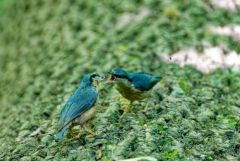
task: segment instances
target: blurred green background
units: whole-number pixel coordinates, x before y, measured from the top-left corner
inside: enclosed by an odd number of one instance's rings
[[[177,65],[164,63],[159,59],[162,53],[172,54],[182,49],[192,47],[202,52],[205,45],[222,46],[230,50],[234,50],[240,53],[240,44],[229,37],[214,35],[206,29],[211,25],[219,26],[240,23],[240,9],[233,12],[211,6],[211,1],[203,0],[121,0],[27,0],[0,0],[0,144],[0,160],[81,160],[91,161],[96,158],[103,161],[117,160],[142,156],[150,156],[160,160],[240,160],[240,72],[230,69],[218,70],[208,75],[204,75],[196,70],[189,66],[182,68]],[[107,89],[100,95],[97,118],[93,122],[93,128],[98,135],[94,138],[84,133],[81,139],[70,142],[67,136],[61,144],[54,141],[53,136],[57,130],[58,114],[65,101],[76,87],[85,73],[96,71],[102,73],[106,73],[113,67],[121,66],[129,71],[143,71],[163,76],[163,80],[159,84],[155,100],[151,104],[150,108],[146,113],[140,112],[145,106],[145,102],[135,104],[132,112],[120,119],[121,115],[121,105],[119,101],[119,94],[113,89]]]

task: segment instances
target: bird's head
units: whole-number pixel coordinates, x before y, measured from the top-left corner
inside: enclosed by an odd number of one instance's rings
[[[84,85],[92,85],[96,86],[100,83],[99,82],[105,79],[102,75],[101,77],[98,73],[91,73],[86,75],[85,75],[82,80],[81,84]]]
[[[113,68],[110,72],[110,77],[108,79],[110,82],[114,82],[119,80],[128,79],[128,73],[122,69],[120,68]]]

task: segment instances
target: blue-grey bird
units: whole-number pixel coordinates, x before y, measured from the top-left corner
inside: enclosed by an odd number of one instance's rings
[[[109,80],[117,85],[116,89],[117,89],[122,96],[130,101],[131,103],[135,101],[136,100],[141,100],[149,96],[149,92],[161,79],[161,77],[159,76],[154,76],[150,74],[146,73],[139,72],[137,73],[130,73],[120,68],[113,68],[110,73],[111,75],[109,78]]]
[[[95,73],[91,73],[93,74],[88,74],[84,76],[79,86],[76,90],[73,95],[70,96],[70,97],[61,111],[60,116],[60,120],[62,124],[62,127],[58,132],[55,137],[57,141],[61,139],[68,128],[72,128],[74,125],[78,124],[82,126],[89,120],[93,118],[95,114],[96,108],[95,104],[97,100],[98,95],[95,85],[104,78]]]

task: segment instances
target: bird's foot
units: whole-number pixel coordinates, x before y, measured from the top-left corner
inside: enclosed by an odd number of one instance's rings
[[[75,134],[74,133],[71,137],[72,140],[76,140],[79,139],[79,135]]]
[[[123,109],[123,114],[126,113],[132,112],[131,111],[131,107],[132,103],[126,99],[122,97],[119,97],[119,100],[122,111]]]
[[[70,127],[69,131],[70,135],[70,139],[71,137],[70,141],[77,140],[81,137],[81,133],[80,135],[79,132],[78,133],[76,129],[74,129],[74,125],[73,125],[71,126]]]
[[[77,140],[79,139],[79,134],[76,132],[70,131],[70,141]]]
[[[127,102],[129,103],[125,103],[123,107],[124,114],[127,113],[128,113],[132,112],[133,104],[132,102]]]
[[[125,106],[123,109],[123,114],[131,112],[131,108],[129,106]]]
[[[145,109],[141,110],[142,113],[146,113],[148,110],[148,108],[143,108]]]
[[[149,101],[148,101],[144,109],[140,111],[143,113],[146,113],[149,109]]]
[[[87,132],[94,137],[97,135],[97,134],[90,129],[86,128],[85,129],[86,133]]]

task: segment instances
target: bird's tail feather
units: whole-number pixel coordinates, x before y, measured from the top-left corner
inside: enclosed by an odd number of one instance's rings
[[[162,78],[163,77],[158,76],[157,77],[153,77],[151,81],[152,86],[156,85]]]
[[[57,141],[61,140],[65,132],[69,127],[71,124],[72,123],[70,123],[66,125],[61,128],[55,136],[55,140]]]
[[[160,76],[156,76],[155,79],[157,81],[159,81],[163,78]]]

